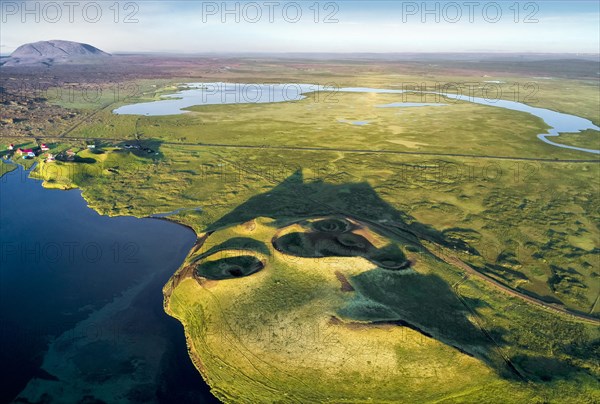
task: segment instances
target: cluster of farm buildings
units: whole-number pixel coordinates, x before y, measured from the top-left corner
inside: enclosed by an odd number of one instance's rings
[[[15,149],[15,145],[10,143],[7,147],[7,151],[15,156],[19,156],[23,159],[31,159],[41,155],[46,151],[45,160],[47,162],[52,162],[58,159],[66,161],[74,161],[76,154],[73,150],[69,149],[64,152],[59,153],[59,155],[55,155],[49,152],[50,148],[46,143],[41,143],[38,147],[34,148],[21,148],[19,147]],[[92,144],[88,144],[87,147],[90,149],[94,149],[96,145]]]

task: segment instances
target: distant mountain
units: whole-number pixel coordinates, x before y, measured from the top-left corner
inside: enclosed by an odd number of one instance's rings
[[[4,66],[18,66],[23,65],[30,66],[34,65],[47,66],[58,63],[84,63],[91,62],[97,59],[111,56],[111,55],[99,49],[88,44],[61,40],[51,40],[25,44],[19,47],[7,58],[2,60]]]

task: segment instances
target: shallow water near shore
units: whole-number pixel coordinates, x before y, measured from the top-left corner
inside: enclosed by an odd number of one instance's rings
[[[183,261],[197,238],[190,229],[165,220],[101,216],[88,207],[79,190],[61,191],[44,189],[39,181],[28,178],[28,173],[20,167],[0,178],[0,214],[1,254],[0,311],[1,327],[0,340],[2,363],[9,371],[3,375],[0,402],[46,402],[74,402],[100,400],[107,402],[217,402],[188,357],[183,329],[180,323],[164,313],[162,287]]]

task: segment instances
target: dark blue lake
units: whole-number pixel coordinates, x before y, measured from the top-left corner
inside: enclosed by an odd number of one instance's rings
[[[102,216],[88,208],[79,190],[61,191],[44,189],[39,181],[28,179],[25,171],[21,168],[0,178],[0,355],[4,371],[1,380],[0,401],[61,402],[164,402],[216,402],[188,357],[182,325],[164,313],[162,287],[183,261],[197,238],[191,230],[165,220]]]

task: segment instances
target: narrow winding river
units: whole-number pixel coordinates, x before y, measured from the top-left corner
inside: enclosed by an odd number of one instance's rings
[[[230,104],[261,103],[273,103],[291,101],[296,101],[306,98],[307,94],[318,91],[332,94],[336,92],[394,94],[410,93],[411,91],[362,87],[352,87],[336,89],[310,84],[252,84],[215,82],[217,83],[185,83],[185,89],[173,94],[163,96],[163,100],[126,105],[114,110],[114,114],[157,116],[180,114],[188,112],[184,108],[199,105]],[[528,113],[542,119],[550,128],[547,133],[538,134],[538,138],[548,144],[558,147],[594,154],[600,154],[600,150],[590,149],[567,145],[548,139],[553,137],[556,141],[561,133],[576,133],[590,129],[600,131],[600,128],[587,119],[542,108],[534,107],[518,102],[505,100],[481,98],[449,93],[427,92],[427,94],[434,94],[445,97],[449,100],[461,101]],[[400,102],[381,106],[372,107],[419,107],[444,106],[437,103],[407,103]],[[367,121],[355,121],[361,124]]]

